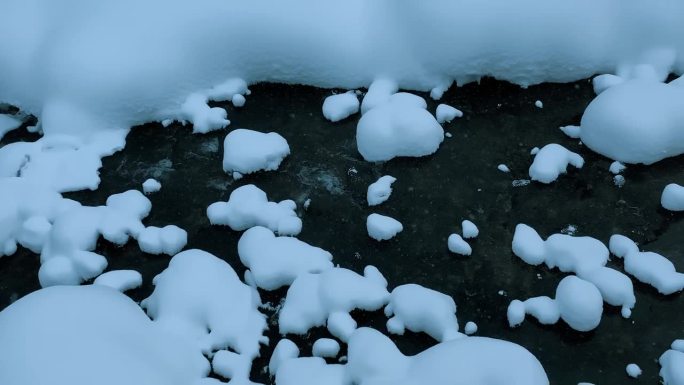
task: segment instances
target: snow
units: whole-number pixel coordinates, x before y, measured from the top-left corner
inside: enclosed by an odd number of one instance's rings
[[[207,252],[194,249],[181,252],[172,258],[167,268],[154,278],[154,291],[149,297],[142,301],[141,305],[159,328],[184,338],[206,354],[215,350],[229,348],[251,360],[258,355],[260,343],[265,342],[262,334],[266,327],[266,318],[256,308],[261,304],[256,290],[242,283],[233,269],[224,261]]]
[[[219,107],[209,107],[208,103],[209,99],[206,95],[198,93],[191,93],[180,107],[180,116],[182,120],[187,120],[193,122],[193,133],[206,133],[224,128],[231,123],[227,118],[227,112],[223,109]]]
[[[503,164],[499,164],[497,167],[498,170],[505,173],[509,173],[510,171],[509,167],[507,165]]]
[[[660,357],[659,362],[661,366],[660,374],[664,385],[680,385],[684,384],[684,351],[673,349],[665,351]]]
[[[382,241],[391,239],[403,230],[403,226],[400,222],[393,218],[375,213],[368,215],[366,225],[368,236],[378,241]]]
[[[637,378],[638,377],[642,374],[642,370],[641,369],[638,365],[634,363],[631,363],[626,366],[626,371],[629,376],[633,378]]]
[[[624,82],[623,78],[619,76],[611,74],[604,74],[594,77],[592,80],[593,89],[597,95],[609,88],[615,86]]]
[[[140,232],[138,236],[138,243],[141,250],[146,253],[155,255],[164,254],[172,256],[180,252],[187,243],[188,236],[186,231],[174,225],[168,225],[161,228],[153,226],[147,227]]]
[[[0,139],[2,139],[6,133],[15,129],[21,126],[22,121],[18,119],[11,115],[5,114],[0,114]]]
[[[98,285],[82,286],[56,286],[36,291],[22,298],[0,312],[0,340],[4,342],[0,354],[2,365],[0,372],[0,383],[17,385],[54,384],[87,385],[97,379],[97,384],[108,385],[133,384],[160,385],[187,385],[207,375],[209,371],[209,364],[199,351],[181,337],[158,328],[131,299],[113,289]],[[26,362],[30,356],[30,367]]]
[[[536,100],[534,104],[536,108],[542,109],[544,105],[543,106],[543,102],[539,100]]]
[[[469,336],[474,334],[478,331],[478,327],[476,323],[471,321],[470,321],[468,322],[467,322],[464,328],[464,330],[465,334]]]
[[[442,128],[432,115],[426,110],[427,104],[423,98],[410,94],[401,92],[389,96],[386,101],[381,102],[366,111],[358,122],[356,136],[358,150],[365,160],[373,162],[390,160],[395,157],[420,157],[432,154],[436,152],[444,138],[444,132]],[[369,92],[366,97],[373,94]]]
[[[536,154],[533,162],[529,169],[529,173],[531,180],[533,180],[548,184],[556,180],[561,174],[566,173],[567,166],[571,165],[577,168],[582,168],[584,161],[580,155],[570,151],[558,144],[553,143],[545,146]]]
[[[451,122],[455,118],[459,118],[463,116],[463,112],[449,105],[443,104],[438,104],[436,111],[436,116],[437,122],[441,124],[446,122],[447,123]]]
[[[462,230],[462,234],[464,239],[476,238],[479,234],[479,230],[475,224],[472,221],[468,220],[463,220],[461,224]]]
[[[143,281],[142,276],[140,273],[134,270],[113,270],[100,275],[94,280],[93,284],[96,285],[106,286],[122,292],[140,287]]]
[[[279,367],[287,360],[299,357],[300,352],[299,349],[295,343],[288,339],[282,338],[284,339],[279,340],[275,347],[270,359],[268,368],[270,376],[275,376],[278,371]]]
[[[630,239],[622,235],[615,234],[611,236],[609,244],[611,252],[618,257],[624,259],[624,270],[641,282],[651,285],[662,294],[667,295],[684,290],[684,273],[677,272],[673,263],[663,256],[653,252],[641,252],[636,244]]]
[[[232,230],[241,231],[256,226],[264,226],[281,235],[296,235],[301,232],[302,222],[295,212],[296,204],[293,200],[285,200],[277,203],[268,201],[266,193],[257,187],[250,184],[234,189],[227,202],[214,202],[207,209],[207,215],[212,225],[228,225]]]
[[[146,180],[145,180],[142,185],[143,191],[145,194],[151,194],[160,191],[161,187],[161,183],[154,179],[150,178]]]
[[[290,154],[290,149],[286,140],[280,135],[274,132],[266,133],[240,128],[232,131],[225,137],[224,144],[223,169],[226,173],[231,174],[237,172],[244,175],[256,172],[262,170],[270,171],[277,170],[283,159]]]
[[[341,94],[337,94],[326,97],[323,104],[322,109],[324,117],[332,122],[336,122],[344,119],[358,112],[360,105],[357,95],[354,91],[350,91]]]
[[[279,330],[281,334],[293,333],[302,335],[307,333],[310,328],[327,325],[331,334],[343,341],[347,341],[357,325],[349,314],[352,310],[357,309],[372,311],[380,309],[389,301],[390,293],[386,290],[387,283],[377,269],[368,265],[364,270],[364,275],[360,275],[350,270],[337,267],[326,270],[318,274],[305,273],[298,276],[289,288],[283,305],[278,315]]]
[[[541,324],[555,324],[559,319],[563,319],[570,327],[578,331],[585,332],[595,329],[600,323],[603,311],[603,299],[597,287],[589,282],[572,275],[564,278],[557,287],[555,299],[547,297],[539,297],[531,298],[525,301],[513,300],[509,306],[507,313],[509,325],[514,328],[523,322],[526,313],[536,317]]]
[[[385,314],[389,319],[387,323],[387,328],[390,333],[403,335],[406,329],[415,332],[424,332],[436,340],[442,342],[463,336],[457,331],[459,327],[456,315],[456,304],[452,298],[440,292],[415,284],[407,284],[396,287],[390,294],[389,302],[384,310]]]
[[[468,256],[472,254],[472,249],[470,245],[458,234],[450,234],[447,240],[447,245],[450,252],[461,255]]]
[[[550,268],[558,268],[561,272],[575,273],[578,277],[590,282],[597,287],[603,297],[604,301],[613,306],[620,306],[623,317],[629,317],[636,301],[631,280],[619,271],[605,266],[609,257],[609,251],[603,243],[591,237],[576,237],[564,234],[552,234],[545,242],[535,230],[524,224],[517,224],[512,243],[513,253],[527,263],[533,265],[539,265],[544,263]]]
[[[684,118],[684,87],[646,79],[633,79],[611,87],[601,93],[589,104],[582,117],[580,138],[585,145],[592,150],[611,159],[630,164],[651,164],[666,158],[684,153],[684,132],[681,128],[681,122]]]
[[[231,103],[232,103],[234,107],[242,107],[244,106],[246,102],[246,98],[243,95],[239,94],[235,94],[231,99]]]
[[[316,357],[324,357],[333,358],[337,356],[340,350],[340,344],[336,340],[328,338],[320,338],[313,343],[312,350],[312,355]]]
[[[661,203],[662,207],[668,210],[673,211],[684,211],[684,186],[672,183],[667,185],[664,189],[661,196]]]
[[[293,237],[278,237],[268,228],[256,226],[244,232],[238,243],[238,252],[241,262],[248,268],[255,283],[258,287],[267,290],[274,290],[292,283],[301,273],[317,273],[332,268],[332,254],[320,248],[312,246]]]
[[[368,206],[373,206],[378,205],[388,200],[392,192],[392,188],[391,186],[397,179],[389,175],[386,175],[381,177],[375,182],[368,186],[367,195]]]

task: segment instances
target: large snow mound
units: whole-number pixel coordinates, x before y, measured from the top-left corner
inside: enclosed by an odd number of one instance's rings
[[[97,285],[87,286],[60,286],[43,289],[30,294],[0,312],[0,383],[16,385],[63,385],[90,385],[95,380],[100,385],[140,384],[153,385],[188,385],[209,373],[209,364],[199,350],[183,339],[156,327],[135,302],[113,289]]]

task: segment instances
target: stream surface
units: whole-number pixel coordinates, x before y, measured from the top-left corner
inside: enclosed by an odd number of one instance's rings
[[[594,153],[561,132],[558,126],[578,124],[583,111],[594,96],[589,80],[566,84],[544,84],[526,89],[487,78],[480,83],[450,89],[439,102],[458,107],[465,116],[443,126],[451,134],[432,157],[395,159],[384,163],[366,163],[356,151],[355,132],[359,114],[334,124],[324,119],[320,106],[331,91],[309,87],[267,84],[255,85],[242,109],[224,103],[232,124],[226,129],[245,128],[266,132],[275,131],[286,138],[292,151],[277,171],[253,174],[236,181],[222,171],[222,148],[226,130],[193,136],[190,126],[149,124],[131,130],[124,150],[104,159],[99,190],[64,194],[87,205],[103,205],[108,195],[138,188],[149,177],[161,181],[162,190],[149,196],[154,206],[144,224],[160,226],[173,223],[189,231],[187,248],[201,248],[226,260],[241,276],[244,270],[236,251],[240,234],[227,227],[210,225],[205,213],[208,205],[219,200],[226,201],[233,188],[252,183],[266,192],[271,200],[295,199],[304,224],[299,239],[332,252],[335,264],[361,272],[365,265],[375,265],[386,276],[391,287],[414,282],[453,296],[461,329],[468,320],[478,323],[477,335],[505,339],[526,347],[543,363],[552,384],[576,384],[582,381],[603,385],[659,383],[657,359],[676,338],[684,338],[684,296],[680,293],[669,296],[660,295],[653,288],[634,281],[637,302],[630,319],[621,318],[619,308],[606,305],[600,326],[588,334],[573,331],[562,322],[546,327],[528,316],[521,326],[512,330],[507,324],[506,309],[511,300],[545,295],[553,298],[558,282],[567,274],[541,266],[529,266],[510,252],[515,225],[522,222],[535,228],[543,238],[574,225],[576,235],[589,235],[606,243],[615,232],[629,236],[647,250],[663,254],[684,272],[684,214],[672,213],[660,208],[660,194],[667,183],[684,184],[684,156],[668,159],[651,166],[629,166],[623,174],[627,183],[618,189],[608,168],[612,161]],[[136,269],[144,275],[144,286],[126,293],[138,302],[152,293],[152,278],[168,265],[169,257],[143,254],[134,241],[120,248],[101,240],[96,251],[108,257],[109,269]],[[556,142],[584,156],[585,165],[580,171],[572,168],[551,185],[514,182],[529,179],[530,149]],[[19,298],[38,288],[38,256],[22,248],[14,255],[0,259],[0,310]],[[392,240],[378,243],[367,236],[365,219],[373,211],[402,221],[405,230]],[[462,219],[470,219],[481,229],[470,258],[451,254],[446,247],[449,234],[459,232]],[[367,207],[366,188],[380,176],[389,174],[397,178],[391,198],[380,206]],[[435,343],[428,335],[409,333],[393,338],[404,353],[413,355]],[[262,371],[278,338],[276,325],[271,322],[270,345],[254,363],[252,381],[270,382]],[[358,323],[386,331],[383,313],[353,313]],[[303,337],[294,337],[304,356],[310,355],[313,340],[328,333],[322,327]],[[23,130],[14,130],[0,142],[37,139]],[[276,306],[285,293],[285,289],[262,294],[262,300]],[[637,363],[644,371],[639,379],[630,379],[624,370],[628,363]],[[622,271],[621,260],[614,258],[608,264]],[[427,101],[432,112],[438,103],[420,93]],[[512,172],[499,172],[497,165],[504,163]],[[301,209],[306,199],[312,199],[309,209]],[[543,109],[534,106],[536,100],[543,100]]]

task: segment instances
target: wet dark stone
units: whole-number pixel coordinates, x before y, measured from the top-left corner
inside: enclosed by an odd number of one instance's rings
[[[455,297],[461,327],[469,320],[478,323],[478,335],[505,339],[521,344],[535,354],[543,364],[553,384],[574,384],[583,381],[599,384],[658,384],[658,358],[675,338],[684,338],[684,300],[681,294],[661,296],[652,288],[635,282],[637,302],[631,319],[622,319],[617,308],[605,305],[601,326],[589,333],[577,333],[562,323],[546,327],[529,318],[519,329],[508,328],[505,309],[511,300],[546,295],[553,297],[558,283],[566,274],[543,267],[528,266],[510,252],[514,226],[525,222],[545,237],[574,224],[578,235],[590,235],[606,243],[613,233],[626,234],[649,250],[663,253],[684,272],[684,216],[661,209],[659,202],[663,187],[670,182],[684,184],[683,157],[672,158],[650,166],[629,166],[624,173],[626,184],[621,189],[614,185],[608,169],[611,161],[585,148],[559,131],[558,126],[578,123],[584,109],[594,96],[588,80],[567,84],[545,84],[524,89],[488,78],[477,84],[451,89],[441,101],[461,109],[466,116],[444,126],[451,133],[435,155],[418,159],[399,159],[377,164],[365,162],[355,150],[355,129],[358,115],[334,124],[322,118],[321,104],[330,91],[308,87],[266,84],[254,86],[245,107],[237,109],[225,104],[232,122],[228,129],[241,128],[278,132],[288,140],[292,153],[277,171],[253,174],[235,182],[221,170],[223,131],[192,136],[190,128],[175,124],[165,129],[158,124],[149,124],[132,130],[125,150],[105,159],[99,190],[65,194],[87,205],[104,204],[107,195],[138,188],[148,176],[161,181],[162,191],[149,196],[154,206],[146,225],[178,224],[189,232],[189,248],[200,248],[227,260],[240,275],[244,272],[235,248],[241,233],[210,225],[204,212],[210,203],[227,199],[232,189],[251,182],[268,193],[270,200],[295,199],[305,224],[300,239],[330,251],[340,265],[360,272],[368,263],[377,266],[393,286],[415,282]],[[550,186],[534,183],[514,188],[513,180],[527,179],[531,148],[555,142],[583,155],[587,164],[580,170],[572,169]],[[14,255],[0,259],[0,309],[37,288],[38,257],[23,249]],[[118,248],[103,241],[96,249],[109,259],[109,269],[137,269],[144,275],[144,287],[127,293],[137,302],[152,293],[151,279],[167,266],[168,258],[143,254],[134,242]],[[372,211],[391,216],[403,222],[405,230],[389,242],[377,242],[366,236],[365,219]],[[473,256],[462,257],[448,253],[445,242],[450,233],[459,232],[461,219],[472,219],[480,229],[480,237],[472,242]],[[369,208],[366,203],[366,186],[387,173],[397,178],[391,198],[380,206]],[[435,343],[428,336],[406,332],[405,336],[393,338],[404,353],[414,354]],[[268,333],[272,343],[254,364],[253,380],[268,382],[262,371],[279,336],[274,326]],[[380,313],[354,312],[357,322],[384,330],[385,317]],[[312,342],[327,333],[318,328],[303,338],[292,337],[309,356]],[[625,366],[635,361],[645,373],[634,381],[625,374]],[[262,292],[262,299],[276,306],[286,291]],[[26,137],[13,132],[2,144]],[[496,170],[501,162],[511,169],[510,175]],[[428,101],[430,112],[439,104],[422,94]],[[612,259],[610,265],[621,270],[621,260]],[[300,209],[307,198],[312,200],[308,211]],[[542,110],[533,105],[538,98],[545,104]]]

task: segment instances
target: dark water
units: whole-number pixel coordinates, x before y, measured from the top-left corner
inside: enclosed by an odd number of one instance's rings
[[[630,166],[624,173],[626,185],[617,189],[608,170],[611,161],[590,152],[558,130],[561,125],[578,124],[582,112],[594,95],[588,80],[572,84],[548,84],[525,89],[487,79],[480,84],[450,90],[441,101],[461,109],[466,116],[444,126],[454,137],[446,138],[436,155],[419,159],[397,159],[381,164],[366,163],[356,151],[355,130],[358,115],[337,124],[326,121],[319,110],[329,91],[312,88],[269,84],[255,86],[246,106],[239,110],[227,105],[232,126],[281,133],[289,142],[292,152],[277,171],[248,176],[235,182],[221,170],[223,131],[193,136],[189,127],[149,125],[132,130],[125,150],[105,159],[99,191],[66,194],[88,205],[104,204],[107,195],[139,187],[148,176],[162,182],[162,191],[150,196],[154,209],[144,223],[151,225],[177,224],[189,231],[189,248],[201,248],[227,260],[240,275],[244,270],[235,251],[240,233],[209,225],[205,211],[210,202],[227,199],[230,192],[240,185],[253,183],[268,193],[270,200],[294,199],[299,205],[311,198],[309,210],[299,212],[305,224],[300,239],[333,252],[336,263],[360,272],[367,263],[379,267],[392,287],[412,281],[454,296],[461,326],[472,320],[479,325],[478,335],[500,338],[522,344],[541,360],[553,384],[575,384],[582,380],[598,384],[658,384],[658,358],[675,338],[684,338],[684,297],[680,294],[664,297],[650,287],[635,282],[637,304],[631,319],[622,319],[617,308],[606,305],[600,327],[589,333],[574,332],[562,323],[545,327],[530,318],[518,329],[507,328],[506,309],[511,299],[553,294],[564,273],[527,265],[512,254],[510,245],[516,223],[528,223],[545,237],[570,225],[577,226],[576,235],[589,235],[606,242],[613,233],[626,234],[648,250],[659,252],[670,258],[680,271],[684,270],[684,215],[667,212],[659,207],[660,193],[668,182],[684,183],[684,157],[666,160],[649,167]],[[557,142],[582,155],[587,160],[584,169],[571,171],[551,185],[511,186],[514,179],[527,179],[531,147]],[[16,255],[0,259],[0,309],[37,288],[38,257],[22,249]],[[127,293],[137,301],[151,294],[151,278],[167,266],[168,258],[143,254],[133,242],[120,248],[101,241],[97,250],[109,258],[109,269],[137,269],[144,275],[144,287]],[[406,229],[394,239],[380,243],[366,236],[365,218],[373,211],[399,219]],[[460,231],[460,222],[467,217],[480,227],[480,236],[473,243],[473,256],[461,258],[446,251],[447,235]],[[386,173],[397,178],[390,201],[371,209],[365,201],[367,185]],[[394,339],[405,353],[413,354],[434,343],[428,336],[410,333]],[[380,313],[355,313],[358,323],[384,330],[385,317]],[[254,380],[269,381],[260,371],[268,362],[270,349],[265,348],[254,366]],[[325,335],[324,330],[315,330],[305,338],[294,338],[306,356],[315,337]],[[637,381],[627,377],[624,367],[634,361],[645,371]],[[263,300],[277,303],[286,291],[263,293]],[[508,175],[497,170],[497,164],[506,163],[512,172]],[[2,143],[24,138],[23,134],[11,133]],[[268,332],[273,347],[278,338],[276,328]],[[536,99],[544,101],[543,110],[533,106]],[[427,98],[432,112],[437,104]],[[620,260],[609,263],[621,269]]]

